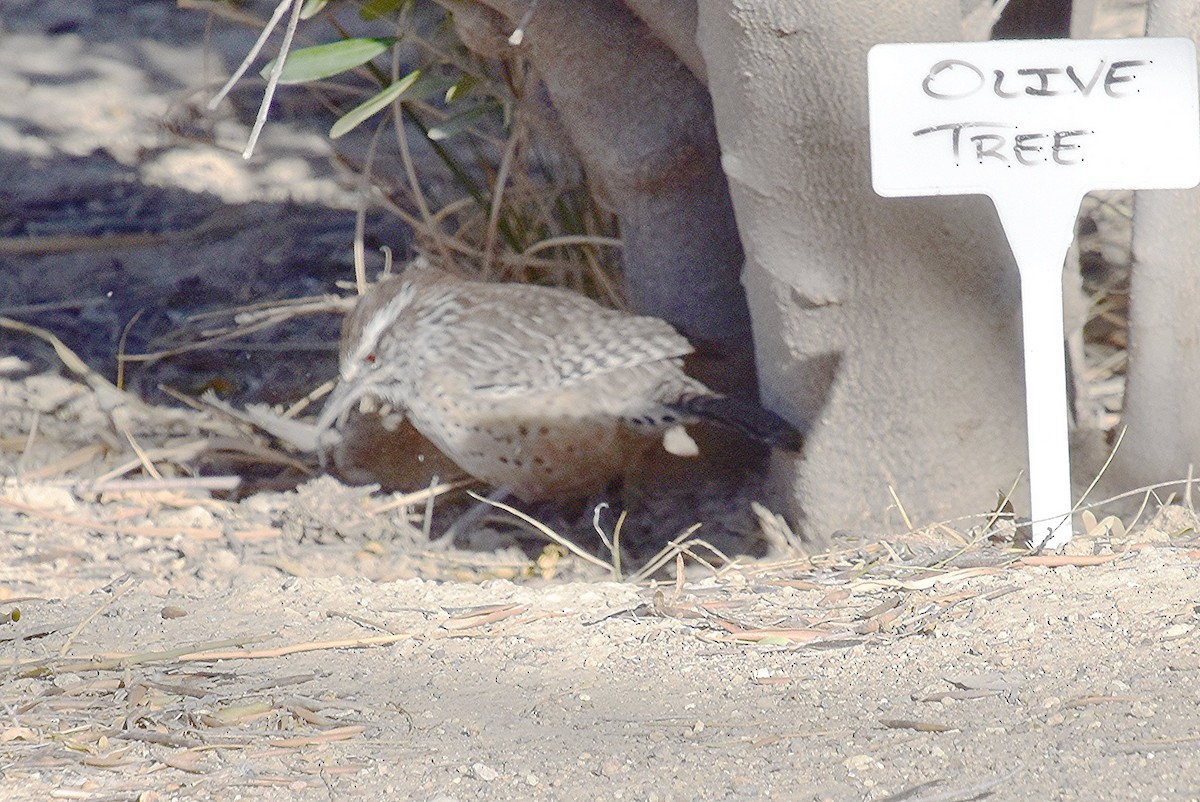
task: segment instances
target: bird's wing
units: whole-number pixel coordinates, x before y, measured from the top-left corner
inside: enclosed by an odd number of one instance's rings
[[[604,308],[585,298],[569,292],[512,285],[497,289],[505,290],[473,304],[456,322],[454,336],[438,369],[453,372],[471,391],[500,399],[573,386],[618,370],[660,361],[679,359],[693,350],[689,342],[666,322],[657,318],[631,315]]]

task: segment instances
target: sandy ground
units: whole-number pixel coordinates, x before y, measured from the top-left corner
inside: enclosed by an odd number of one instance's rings
[[[882,540],[838,538],[829,554],[805,555],[765,521],[761,538],[774,546],[767,559],[723,561],[694,540],[681,547],[710,561],[678,570],[672,551],[652,578],[627,582],[555,545],[498,531],[458,551],[428,544],[426,501],[347,487],[326,476],[233,502],[220,500],[220,477],[234,466],[292,460],[264,438],[218,415],[146,405],[94,376],[63,378],[63,359],[35,336],[6,331],[0,371],[0,800],[627,799],[967,800],[971,799],[1200,800],[1200,544],[1191,507],[1149,505],[1129,532],[1103,521],[1060,557],[1024,557],[978,519]],[[0,238],[149,232],[162,238],[121,247],[0,252],[5,314],[22,305],[70,302],[73,306],[17,316],[55,332],[107,377],[122,328],[136,309],[149,307],[136,351],[177,326],[189,302],[223,304],[324,291],[347,270],[353,198],[317,136],[281,125],[270,128],[261,159],[244,166],[232,152],[167,134],[159,122],[180,113],[199,76],[220,75],[253,35],[216,28],[205,47],[203,16],[183,23],[167,2],[8,0],[0,5]],[[157,383],[211,376],[239,387],[238,400],[290,398],[331,373],[335,319],[303,326],[292,345],[307,367],[253,348],[137,372],[133,386],[152,398]],[[215,259],[248,264],[243,298],[209,278]],[[233,116],[202,126],[204,136],[234,146],[245,131]],[[296,280],[296,264],[316,268]]]
[[[422,503],[387,509],[390,498],[321,478],[284,493],[258,493],[236,504],[217,501],[188,481],[106,479],[135,455],[130,441],[164,470],[237,433],[204,415],[150,408],[54,376],[0,382],[5,437],[41,412],[35,432],[3,441],[6,482],[0,495],[0,704],[0,799],[728,799],[1199,799],[1200,557],[1196,515],[1185,507],[1167,507],[1132,536],[1102,531],[1077,539],[1067,555],[1029,558],[990,541],[982,527],[970,542],[946,526],[875,543],[838,542],[831,553],[809,557],[794,552],[677,572],[671,562],[650,581],[622,582],[552,545],[530,558],[517,548],[489,552],[432,550],[420,535]]]

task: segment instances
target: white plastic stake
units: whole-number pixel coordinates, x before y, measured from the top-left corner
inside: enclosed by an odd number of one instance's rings
[[[1072,511],[1061,274],[1082,196],[1093,189],[1189,188],[1200,182],[1200,108],[1195,45],[1188,39],[1131,39],[1123,40],[1055,40],[877,45],[869,52],[868,67],[873,187],[886,197],[981,193],[992,197],[1021,274],[1033,546],[1056,548],[1070,541]]]

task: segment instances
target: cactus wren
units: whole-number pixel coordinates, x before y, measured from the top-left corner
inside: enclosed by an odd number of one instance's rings
[[[657,439],[673,431],[695,448],[679,427],[684,422],[708,418],[771,445],[798,452],[804,440],[797,428],[754,404],[722,397],[683,372],[682,361],[693,347],[664,320],[611,310],[569,290],[539,286],[468,281],[418,262],[366,292],[344,323],[340,354],[340,381],[318,419],[318,431],[325,431],[360,398],[371,396],[402,410],[415,427],[467,473],[527,501],[586,495],[616,478]]]

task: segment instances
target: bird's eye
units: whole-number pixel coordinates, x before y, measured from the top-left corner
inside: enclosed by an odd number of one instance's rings
[[[376,354],[373,352],[367,355],[364,360],[368,365],[374,365],[377,359]]]

